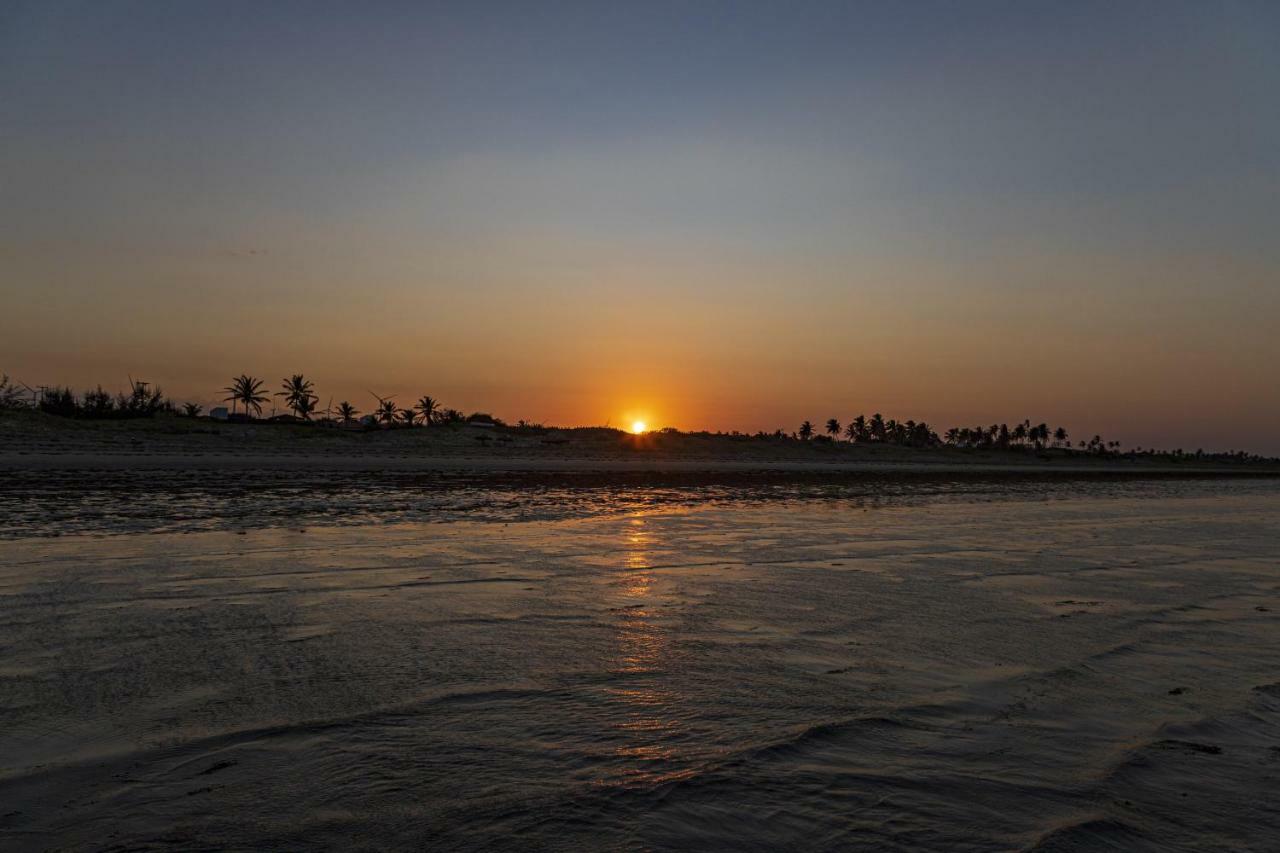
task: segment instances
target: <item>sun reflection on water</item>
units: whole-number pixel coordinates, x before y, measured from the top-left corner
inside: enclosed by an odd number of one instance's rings
[[[655,538],[644,515],[639,513],[628,519],[622,536],[623,554],[620,567],[612,583],[617,595],[615,628],[619,652],[616,674],[625,682],[612,688],[609,693],[622,710],[614,727],[624,738],[613,754],[624,764],[620,770],[624,784],[654,784],[687,775],[691,769],[681,766],[682,755],[675,741],[682,723],[674,711],[680,698],[673,689],[669,669],[671,654],[670,638],[653,606],[655,579],[653,554]]]

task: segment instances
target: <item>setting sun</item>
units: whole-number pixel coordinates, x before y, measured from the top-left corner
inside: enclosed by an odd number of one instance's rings
[[[645,422],[640,420],[635,420],[631,426],[631,432],[634,434],[640,434],[647,431],[647,426]]]

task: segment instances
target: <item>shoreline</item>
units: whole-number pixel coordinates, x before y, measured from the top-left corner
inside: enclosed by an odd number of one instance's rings
[[[734,478],[816,477],[855,478],[860,475],[879,476],[1088,477],[1153,478],[1280,478],[1280,468],[1267,466],[1161,465],[1124,460],[1054,461],[1026,460],[1000,462],[947,459],[846,460],[742,459],[719,457],[681,457],[657,453],[640,458],[586,456],[576,457],[342,454],[334,453],[287,454],[68,452],[64,453],[0,453],[0,472],[18,473],[94,471],[119,472],[237,471],[505,475],[693,475],[724,475]]]

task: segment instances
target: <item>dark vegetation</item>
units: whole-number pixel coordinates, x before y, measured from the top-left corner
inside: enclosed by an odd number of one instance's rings
[[[16,388],[6,375],[0,378],[0,409],[35,408],[46,413],[60,416],[90,419],[123,419],[152,417],[159,413],[177,413],[174,404],[166,399],[158,386],[153,388],[147,382],[130,380],[129,393],[121,392],[113,395],[99,386],[78,396],[68,387]]]
[[[875,413],[870,417],[860,414],[843,424],[836,418],[827,419],[820,430],[809,420],[803,421],[795,431],[739,433],[682,432],[669,427],[651,433],[649,447],[667,435],[770,443],[804,443],[817,448],[854,445],[910,448],[951,448],[968,451],[1002,451],[1035,454],[1043,458],[1084,455],[1110,458],[1247,462],[1272,460],[1242,451],[1218,452],[1146,449],[1138,447],[1122,451],[1120,442],[1097,435],[1073,443],[1066,429],[1026,420],[1011,427],[1006,423],[950,428],[940,434],[926,422],[900,421]],[[513,426],[486,412],[463,413],[426,394],[407,406],[373,393],[376,404],[367,413],[345,400],[321,410],[313,383],[300,373],[283,378],[279,391],[268,395],[263,380],[241,373],[222,391],[231,407],[226,420],[242,423],[287,423],[359,430],[407,429],[469,425],[493,429],[495,433],[544,436],[543,444],[563,443],[567,432],[520,420]],[[99,386],[78,395],[68,387],[46,386],[30,387],[0,374],[0,410],[34,409],[53,416],[89,420],[152,418],[158,415],[210,421],[200,404],[190,402],[179,405],[165,397],[160,387],[130,378],[128,391],[111,394]],[[263,406],[275,395],[290,413],[263,418]],[[600,434],[632,438],[621,430],[601,427],[571,430],[575,435]]]

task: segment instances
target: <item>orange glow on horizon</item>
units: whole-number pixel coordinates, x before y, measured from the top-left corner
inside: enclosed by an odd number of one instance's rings
[[[647,424],[642,420],[635,420],[631,426],[631,432],[638,435],[647,432]]]

